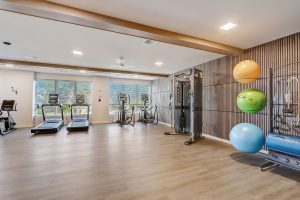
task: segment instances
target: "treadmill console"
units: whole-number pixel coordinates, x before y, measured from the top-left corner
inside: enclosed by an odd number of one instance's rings
[[[85,102],[85,95],[81,94],[76,94],[76,104],[84,104]]]
[[[147,94],[141,94],[141,100],[144,102],[149,102],[149,95]]]
[[[49,101],[48,99],[49,104],[58,104],[58,94],[49,94]]]
[[[120,101],[124,101],[124,103],[127,103],[127,94],[125,93],[119,93],[119,99]]]
[[[4,111],[14,111],[15,109],[15,100],[3,100],[1,107],[1,110]]]

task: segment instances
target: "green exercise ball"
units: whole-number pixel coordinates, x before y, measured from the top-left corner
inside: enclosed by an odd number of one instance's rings
[[[237,105],[240,110],[246,113],[253,114],[255,114],[260,111],[263,110],[267,103],[267,98],[263,91],[253,88],[248,88],[239,93],[237,97]]]

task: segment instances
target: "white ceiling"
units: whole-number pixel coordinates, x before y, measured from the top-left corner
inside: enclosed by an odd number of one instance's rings
[[[221,57],[222,55],[164,43],[157,42],[153,45],[144,45],[144,39],[80,26],[13,13],[4,11],[0,11],[0,25],[1,29],[0,34],[0,58],[5,59],[25,60],[37,62],[45,62],[50,63],[113,69],[120,69],[116,61],[118,57],[123,56],[125,65],[121,70],[170,74],[183,69]],[[79,50],[83,52],[83,56],[76,56],[72,54],[72,50]],[[159,67],[153,64],[157,61],[161,61],[165,64]],[[7,46],[2,44],[3,41],[9,41],[13,45]],[[36,57],[37,59],[30,58],[27,56]]]
[[[224,43],[241,48],[248,48],[273,40],[295,33],[300,31],[300,0],[106,0],[84,0],[51,0],[51,1],[115,17],[173,31]],[[228,22],[236,23],[238,27],[226,32],[218,28]]]
[[[98,72],[86,71],[83,73],[77,70],[70,70],[53,68],[37,67],[20,66],[6,67],[5,65],[1,64],[0,65],[0,70],[11,70],[28,71],[40,73],[59,74],[71,75],[82,76],[86,76],[93,77],[98,76],[114,78],[129,79],[143,80],[147,80],[149,81],[157,79],[157,77],[153,76],[134,75],[132,74],[122,74],[118,73]]]

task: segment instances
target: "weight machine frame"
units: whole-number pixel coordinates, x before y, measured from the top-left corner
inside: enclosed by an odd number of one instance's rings
[[[172,87],[172,91],[170,95],[170,102],[169,107],[171,111],[171,132],[165,132],[165,135],[190,135],[189,139],[184,142],[185,145],[189,145],[200,140],[204,138],[202,135],[202,127],[203,123],[202,116],[202,89],[203,71],[194,68],[186,72],[174,75],[171,76]],[[175,106],[176,102],[175,95],[175,83],[179,81],[184,81],[190,84],[190,91],[188,92],[190,103],[189,110],[190,114],[189,131],[181,131],[179,132],[175,130]],[[200,117],[200,122],[195,122],[195,111],[201,112]],[[195,93],[196,91],[199,97],[198,101],[195,101]],[[196,85],[196,80],[197,81],[197,88]],[[194,127],[198,125],[198,128]]]

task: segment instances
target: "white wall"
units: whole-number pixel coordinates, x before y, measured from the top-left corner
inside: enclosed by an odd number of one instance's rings
[[[69,75],[63,74],[47,73],[34,73],[36,74],[35,77],[37,79],[48,79],[59,80],[63,80],[80,81],[88,81],[92,82],[92,78],[88,76]]]
[[[137,80],[131,79],[124,79],[110,78],[110,80],[109,78],[110,82],[116,83],[129,84],[145,85],[151,85],[152,83],[152,81]]]
[[[109,116],[109,78],[105,77],[94,77],[92,78],[93,82],[93,100],[92,115],[91,122],[94,123],[110,123]],[[99,97],[99,95],[101,95],[101,102],[98,101]],[[100,93],[99,92],[100,89]]]
[[[33,88],[34,72],[27,72],[11,70],[0,70],[0,98],[1,104],[3,99],[12,99],[16,100],[17,106],[17,112],[11,112],[11,114],[14,118],[17,124],[16,128],[17,127],[32,127],[32,109],[33,101],[32,103],[33,97]],[[17,88],[19,94],[17,95],[11,91],[11,87]]]
[[[33,127],[33,118],[32,120],[34,89],[33,85],[35,79],[44,79],[65,80],[84,81],[88,81],[92,82],[93,86],[92,95],[92,110],[91,123],[95,124],[98,123],[110,123],[112,120],[109,115],[109,83],[112,82],[118,83],[137,84],[142,84],[151,85],[151,81],[134,80],[126,79],[120,79],[104,77],[95,77],[85,76],[67,75],[59,74],[41,73],[37,73],[25,71],[9,70],[4,70],[0,69],[0,101],[2,102],[3,99],[15,99],[18,104],[18,111],[12,113],[12,114],[16,121],[18,127]],[[12,86],[18,89],[18,95],[15,95],[11,90],[11,86]],[[40,118],[35,120],[35,124],[40,123],[42,119]],[[101,96],[101,102],[98,101],[100,94]],[[101,91],[99,94],[99,90]]]

